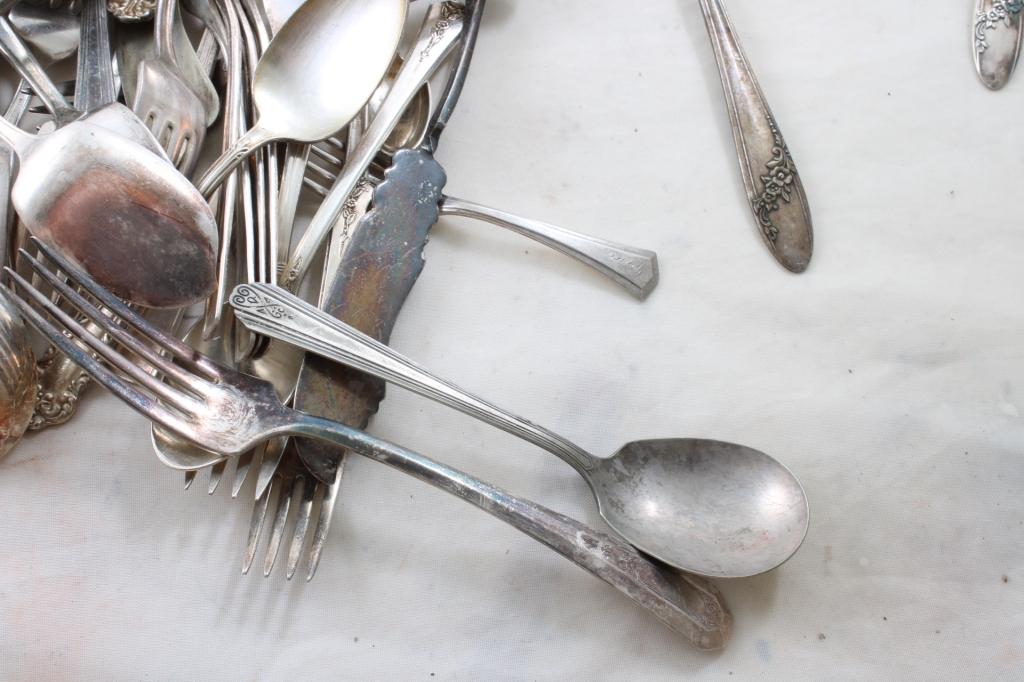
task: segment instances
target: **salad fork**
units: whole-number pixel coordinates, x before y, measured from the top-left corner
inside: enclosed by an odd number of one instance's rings
[[[151,420],[212,451],[235,456],[275,436],[293,435],[324,440],[385,464],[469,502],[546,545],[625,594],[675,632],[686,637],[702,650],[722,648],[731,634],[732,618],[712,583],[652,561],[629,544],[412,451],[344,425],[285,408],[269,383],[221,366],[152,325],[74,265],[42,243],[34,242],[40,253],[39,259],[22,250],[21,255],[38,277],[105,332],[109,340],[94,334],[52,302],[50,296],[7,267],[7,293],[28,322],[130,407]]]

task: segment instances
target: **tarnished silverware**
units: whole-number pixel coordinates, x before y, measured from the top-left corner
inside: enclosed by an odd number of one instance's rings
[[[19,312],[4,298],[0,303],[0,458],[7,454],[19,441],[25,432],[33,415],[36,393],[36,365],[29,333]]]
[[[0,302],[0,459],[9,452],[18,442],[32,421],[36,399],[37,370],[30,338],[21,316],[6,299]],[[10,242],[14,216],[10,206],[8,195],[13,169],[12,152],[0,144],[0,250],[0,259],[5,267],[9,264]],[[27,111],[31,97],[23,80],[4,114],[5,119],[16,125]]]
[[[601,239],[474,202],[440,194],[438,207],[439,215],[469,218],[498,226],[539,242],[587,266],[610,279],[640,300],[645,299],[657,285],[659,273],[656,253],[650,250]],[[344,154],[334,145],[329,145],[329,140],[313,147],[313,155],[317,158],[307,166],[310,172],[304,180],[305,185],[322,197],[330,192],[322,182],[333,183],[344,164]],[[437,161],[424,155],[424,162],[436,165]]]
[[[392,192],[386,184],[375,194],[368,180],[358,183],[331,234],[318,306],[329,314],[357,327],[386,344],[400,311],[423,266],[421,253],[429,229],[437,219],[437,211],[428,205],[411,205],[409,192]],[[254,508],[243,569],[246,573],[254,558],[270,495],[277,494],[276,512],[264,564],[264,574],[269,576],[281,544],[293,489],[297,486],[301,491],[285,574],[290,580],[296,571],[315,509],[317,521],[306,560],[308,581],[314,577],[329,529],[344,467],[345,449],[306,439],[292,439],[273,485],[262,493]],[[383,382],[310,354],[306,354],[295,387],[292,408],[312,413],[364,429],[384,395]],[[440,132],[455,106],[466,71],[477,33],[476,29],[466,30],[460,59],[442,95],[441,116],[433,126]],[[391,133],[399,148],[407,140],[420,144],[427,130],[430,106],[422,107],[424,115],[422,125],[415,122]],[[484,0],[471,0],[467,5],[467,26],[478,27]],[[362,132],[358,117],[348,125],[348,148],[356,147]],[[292,354],[297,350],[279,342],[271,342]],[[371,218],[365,216],[372,197],[375,204]],[[415,182],[431,182],[431,178],[420,174]],[[307,469],[319,466],[317,477]]]
[[[83,121],[75,121],[45,136],[30,135],[0,118],[0,135],[14,150],[21,165],[11,193],[12,203],[30,231],[75,258],[120,296],[145,307],[178,307],[204,300],[215,287],[216,226],[209,206],[192,185],[162,158],[120,135]]]
[[[202,194],[207,195],[240,163],[258,149],[276,140],[312,142],[332,136],[361,110],[385,73],[398,45],[407,11],[407,0],[307,0],[276,35],[257,65],[252,84],[252,99],[261,117],[232,148],[213,163],[197,184]]]
[[[203,355],[151,325],[71,263],[43,245],[39,246],[50,267],[24,253],[34,272],[116,340],[115,346],[90,333],[27,281],[8,269],[8,277],[31,304],[14,295],[10,298],[29,322],[52,342],[83,365],[101,383],[134,410],[208,449],[238,454],[271,437],[287,434],[323,439],[387,465],[473,504],[559,553],[632,599],[635,603],[701,649],[721,649],[731,636],[732,618],[715,587],[706,581],[656,563],[627,543],[414,452],[339,423],[299,413],[282,405],[269,384],[212,363]],[[57,268],[96,299],[117,321],[65,284],[51,269]],[[72,338],[87,345],[95,355],[80,348]],[[149,367],[160,369],[159,377],[149,373]]]
[[[451,2],[442,2],[430,7],[411,52],[416,57],[405,62],[394,82],[356,147],[348,151],[344,168],[328,194],[322,202],[292,253],[281,279],[282,286],[294,291],[314,260],[324,240],[340,216],[352,191],[359,182],[401,118],[403,113],[421,87],[436,71],[457,45],[463,30],[464,6]],[[317,139],[326,139],[328,134]]]
[[[681,570],[717,578],[747,577],[775,569],[800,548],[808,528],[808,502],[800,483],[790,471],[769,455],[745,446],[701,439],[679,438],[635,441],[625,444],[610,456],[597,457],[564,437],[498,407],[430,373],[393,350],[319,310],[277,286],[258,284],[237,286],[230,300],[238,319],[254,332],[275,338],[381,378],[506,431],[553,454],[572,466],[593,491],[599,512],[612,529],[642,551]],[[310,470],[319,477],[324,465],[307,461]]]
[[[190,174],[198,161],[207,127],[216,119],[220,108],[219,98],[190,44],[175,39],[175,34],[183,34],[177,0],[161,0],[154,27],[156,57],[140,62],[132,108],[147,125],[165,149],[176,166],[186,175]]]
[[[784,139],[744,53],[721,0],[699,0],[720,73],[744,185],[762,239],[774,257],[788,270],[799,274],[808,267],[813,251],[813,233],[811,216],[801,180]]]
[[[1022,15],[1024,4],[1021,0],[976,0],[972,35],[974,62],[976,71],[983,84],[990,89],[998,90],[1005,86],[1014,72],[1020,54],[1022,38]]]
[[[157,0],[106,0],[108,12],[120,21],[129,23],[146,21],[153,18],[157,7]]]

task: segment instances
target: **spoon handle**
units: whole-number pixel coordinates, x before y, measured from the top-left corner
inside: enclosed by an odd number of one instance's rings
[[[253,332],[288,342],[305,350],[360,370],[462,412],[532,443],[558,456],[584,475],[597,464],[596,458],[568,440],[546,429],[508,412],[432,374],[394,350],[323,312],[279,287],[265,284],[253,284],[236,287],[230,299],[236,318]]]
[[[313,261],[322,243],[343,211],[349,196],[392,131],[409,103],[423,84],[427,81],[456,46],[463,29],[463,7],[451,2],[442,2],[431,7],[408,59],[403,66],[356,149],[347,154],[345,166],[328,194],[324,199],[296,247],[283,276],[282,285],[291,290],[295,289]]]
[[[541,243],[584,264],[616,282],[636,298],[643,300],[656,286],[658,279],[657,253],[651,251],[593,237],[454,197],[445,196],[440,205],[440,214],[472,218],[505,228]]]
[[[255,126],[246,131],[232,146],[213,162],[196,184],[198,191],[208,199],[229,174],[257,150],[276,139],[271,133],[259,127],[258,121]]]
[[[1005,86],[1014,72],[1019,57],[1024,27],[1022,20],[1024,12],[1024,4],[1019,0],[976,0],[974,21],[972,29],[974,63],[977,74],[985,86],[992,90],[998,90]]]
[[[623,593],[673,631],[685,637],[699,649],[713,650],[723,648],[731,636],[732,616],[717,589],[709,581],[655,563],[626,542],[594,530],[579,522],[528,500],[516,497],[505,491],[419,454],[339,423],[291,411],[294,423],[287,428],[289,434],[320,439],[357,452],[449,493],[485,511],[552,549]]]
[[[785,142],[755,76],[744,54],[721,0],[699,0],[722,81],[743,181],[751,208],[764,242],[776,260],[790,271],[799,273],[807,269],[813,250],[812,222],[803,186]]]

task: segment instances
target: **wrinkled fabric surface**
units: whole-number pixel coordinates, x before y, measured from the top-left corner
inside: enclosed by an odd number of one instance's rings
[[[782,568],[760,578],[720,583],[736,620],[733,641],[721,654],[700,654],[605,584],[478,510],[373,462],[350,459],[323,562],[313,583],[285,582],[281,562],[270,579],[239,573],[251,506],[251,483],[238,500],[206,495],[204,475],[191,492],[151,454],[148,424],[102,391],[92,390],[72,423],[27,439],[0,467],[0,678],[7,680],[350,680],[1019,679],[1024,673],[1024,420],[1024,230],[1019,197],[1024,168],[1024,75],[998,93],[986,92],[971,70],[970,2],[791,3],[784,0],[731,0],[731,14],[799,167],[816,221],[816,251],[808,273],[794,277],[775,264],[761,244],[742,191],[718,78],[697,1],[490,0],[465,95],[439,149],[450,193],[588,233],[658,250],[661,286],[641,305],[600,277],[537,244],[466,219],[441,219],[426,250],[428,264],[391,337],[393,346],[445,377],[605,454],[638,437],[699,436],[745,443],[775,455],[802,479],[812,505],[811,529],[802,550]],[[393,387],[370,430],[599,527],[589,490],[568,466],[535,447]]]

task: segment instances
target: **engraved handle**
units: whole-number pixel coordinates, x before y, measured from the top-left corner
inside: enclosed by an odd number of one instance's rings
[[[526,440],[560,457],[584,475],[596,464],[594,457],[563,437],[497,407],[430,373],[387,346],[343,323],[278,287],[265,284],[250,284],[236,287],[230,299],[236,318],[252,331],[293,344],[307,351],[347,365],[446,405]]]
[[[974,21],[972,31],[974,63],[977,74],[985,86],[992,90],[998,90],[1005,86],[1014,72],[1020,54],[1022,37],[1022,15],[1024,4],[1021,0],[976,0]]]
[[[775,258],[790,271],[799,273],[807,269],[813,250],[813,237],[810,213],[803,187],[795,166],[754,74],[747,61],[721,0],[699,0],[701,5],[722,82],[744,185],[763,240]]]
[[[349,196],[390,134],[413,97],[455,47],[463,29],[463,9],[450,1],[432,6],[425,20],[417,41],[370,125],[366,129],[358,146],[347,155],[344,168],[312,219],[296,248],[286,269],[287,275],[281,284],[291,291],[301,281],[323,241],[341,214]]]
[[[673,631],[685,637],[699,649],[711,650],[723,648],[731,636],[732,616],[716,588],[706,580],[657,564],[624,541],[594,530],[577,521],[510,493],[414,452],[338,423],[294,412],[294,423],[287,427],[288,434],[320,439],[357,452],[449,493],[485,511],[552,549],[621,592]]]
[[[616,282],[634,296],[642,300],[654,289],[658,280],[657,254],[651,251],[592,237],[542,222],[525,218],[468,201],[446,196],[440,206],[441,214],[473,218],[505,228],[539,242],[590,267]]]

